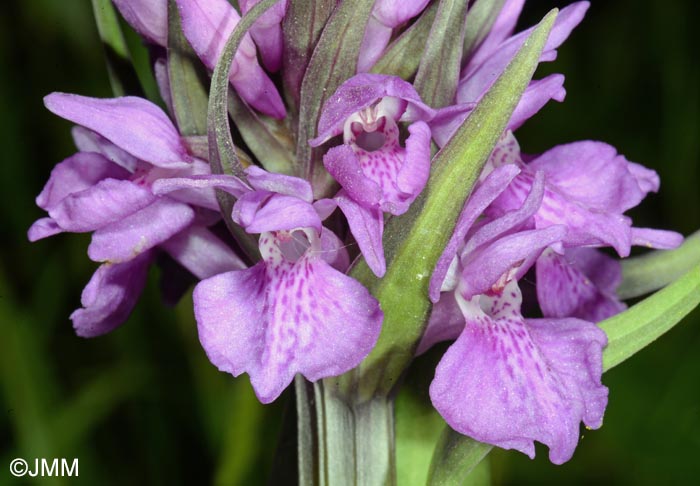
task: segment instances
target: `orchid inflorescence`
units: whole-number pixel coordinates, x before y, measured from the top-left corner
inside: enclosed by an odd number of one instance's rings
[[[36,202],[47,214],[28,230],[32,241],[65,232],[92,232],[87,256],[100,265],[82,293],[82,306],[71,315],[76,334],[90,338],[112,331],[127,320],[146,283],[149,268],[165,253],[199,280],[192,295],[201,345],[214,366],[235,376],[246,373],[260,402],[274,402],[298,375],[325,386],[351,408],[392,394],[412,359],[443,341],[453,341],[437,366],[429,393],[433,406],[453,430],[484,443],[535,456],[534,440],[547,444],[551,461],[560,464],[573,457],[581,422],[593,430],[601,426],[609,392],[601,382],[606,334],[598,324],[628,308],[615,293],[622,279],[619,258],[629,257],[632,246],[672,250],[684,241],[676,232],[634,227],[626,212],[660,187],[658,174],[626,159],[607,143],[587,140],[557,146],[537,156],[521,153],[516,130],[551,100],[564,101],[563,75],[530,80],[537,63],[556,59],[557,50],[583,18],[589,3],[576,1],[529,30],[513,32],[525,0],[477,1],[380,0],[372,1],[238,1],[250,28],[241,32],[241,14],[226,0],[114,0],[114,5],[148,46],[164,107],[136,95],[101,99],[61,93],[48,94],[44,103],[51,112],[75,124],[72,133],[78,151],[57,165]],[[211,100],[196,97],[212,70]],[[228,110],[234,125],[217,123],[216,110]],[[396,310],[413,299],[419,312]],[[440,217],[434,215],[437,201],[449,201]],[[194,74],[185,82],[176,69],[190,69]],[[215,73],[223,68],[227,83],[218,85]],[[213,103],[216,93],[227,103]]]

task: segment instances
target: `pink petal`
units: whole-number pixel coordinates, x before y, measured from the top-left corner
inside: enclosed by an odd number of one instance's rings
[[[61,233],[63,230],[51,217],[44,217],[34,222],[28,231],[28,240],[32,242]]]
[[[44,103],[49,110],[59,116],[96,132],[133,156],[157,166],[177,168],[185,167],[191,159],[175,127],[166,114],[156,105],[144,99],[136,97],[125,97],[109,99],[90,98],[72,94],[52,93],[44,98]]]
[[[166,46],[168,30],[167,0],[112,0],[122,15],[129,24],[143,37],[151,42],[161,46]]]
[[[199,57],[208,68],[213,70],[222,53],[226,42],[240,20],[240,16],[227,0],[177,0],[181,15],[184,34]],[[255,46],[249,34],[246,33],[234,58],[230,80],[242,98],[255,108],[268,115],[282,119],[286,113],[283,102],[273,83],[257,63]]]
[[[516,449],[534,458],[534,440],[550,446],[550,461],[560,464],[570,459],[578,442],[580,421],[592,428],[600,427],[607,400],[607,388],[601,385],[602,363],[602,349],[607,342],[605,334],[592,323],[576,319],[540,320],[524,320],[519,312],[520,294],[516,283],[512,282],[501,295],[478,302],[460,302],[467,324],[459,338],[447,351],[438,366],[429,391],[433,404],[452,428],[477,440],[508,449]]]
[[[79,125],[72,127],[71,133],[76,147],[82,152],[95,152],[101,154],[110,161],[120,166],[132,174],[135,171],[138,161],[134,156],[126,152],[95,132]]]
[[[349,227],[369,267],[378,277],[382,277],[386,271],[386,265],[382,242],[384,222],[382,211],[376,207],[365,207],[357,203],[341,190],[335,198],[339,207],[347,219]]]
[[[36,200],[37,205],[47,211],[58,205],[61,201],[72,194],[88,189],[104,179],[124,179],[129,177],[129,172],[111,162],[98,153],[84,152],[78,152],[55,166],[48,181]]]
[[[284,260],[279,249],[280,241],[270,233],[261,236],[261,249],[266,259],[248,270],[230,272],[213,277],[198,284],[194,292],[195,313],[201,342],[209,358],[219,369],[237,376],[247,371],[260,402],[267,403],[275,400],[298,372],[311,381],[341,374],[356,366],[369,353],[379,334],[382,317],[377,301],[359,283],[335,270],[322,260],[306,255],[294,263]]]
[[[179,263],[199,279],[205,279],[224,272],[246,268],[245,263],[220,239],[207,229],[201,226],[193,226],[179,233],[161,244],[161,247]]]
[[[76,232],[83,232],[95,230],[111,223],[119,221],[149,205],[154,201],[155,197],[148,188],[136,184],[127,180],[103,179],[87,189],[66,196],[55,205],[49,209],[49,214],[65,231]]]
[[[83,291],[81,298],[82,308],[72,312],[71,319],[77,335],[83,337],[94,337],[112,331],[127,319],[144,287],[152,256],[149,251],[127,262],[116,264],[105,263],[99,267]]]
[[[88,256],[94,261],[122,262],[130,260],[173,236],[189,225],[193,221],[195,214],[191,207],[163,196],[148,206],[121,220],[103,227],[93,233],[92,240],[88,248]]]

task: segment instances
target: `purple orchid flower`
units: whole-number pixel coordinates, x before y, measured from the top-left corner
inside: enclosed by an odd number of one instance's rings
[[[311,146],[317,146],[342,133],[344,144],[329,149],[324,158],[324,166],[342,187],[335,199],[348,220],[349,226],[368,264],[375,274],[382,276],[386,269],[382,243],[384,212],[396,215],[404,214],[427,183],[430,167],[430,130],[426,122],[434,115],[434,111],[422,103],[418,94],[410,84],[394,76],[371,74],[359,74],[348,80],[326,101],[319,122],[318,137],[310,141]],[[409,136],[405,142],[405,148],[401,147],[398,125],[407,121]]]
[[[489,33],[474,52],[470,54],[462,70],[455,97],[455,105],[441,109],[431,123],[434,139],[439,146],[443,147],[500,75],[535,27],[513,35],[513,32],[525,0],[507,0]],[[563,102],[566,92],[563,86],[564,76],[560,74],[552,74],[540,80],[532,80],[523,94],[510,119],[507,128],[514,131],[536,113],[551,99]],[[557,54],[556,49],[566,40],[572,31],[582,20],[590,4],[584,1],[572,4],[561,10],[556,19],[540,58],[540,62],[555,61]]]
[[[430,0],[377,0],[374,6],[368,22],[359,55],[357,72],[368,72],[380,58],[391,39],[394,29],[400,26],[422,12]]]
[[[197,54],[207,68],[213,69],[223,50],[225,43],[240,20],[240,15],[227,0],[177,0],[182,22],[183,32]],[[284,104],[274,84],[258,63],[255,44],[248,33],[243,39],[234,59],[230,74],[230,82],[241,97],[250,105],[265,114],[280,119],[286,115]],[[167,48],[167,0],[115,0],[115,4],[129,24],[148,41]],[[276,6],[270,15],[279,10]]]
[[[486,172],[497,166],[514,165],[522,170],[503,193],[491,204],[486,212],[491,217],[496,217],[521,205],[532,183],[535,173],[542,171],[546,177],[544,201],[534,217],[536,228],[564,224],[568,231],[561,243],[544,254],[537,262],[537,290],[539,302],[545,317],[578,317],[597,322],[624,310],[625,306],[614,294],[621,277],[619,263],[592,250],[578,247],[612,246],[622,258],[628,256],[632,245],[666,249],[678,247],[683,239],[680,234],[669,231],[632,227],[630,218],[623,216],[624,212],[639,204],[649,192],[656,192],[659,187],[659,177],[655,172],[627,160],[612,147],[601,142],[585,141],[559,146],[531,159],[529,163],[523,162],[517,142],[511,132],[506,132],[487,163]]]
[[[98,99],[54,92],[45,98],[45,105],[54,113],[79,125],[74,130],[74,138],[80,151],[57,165],[45,187],[37,198],[37,204],[50,215],[35,222],[27,233],[31,242],[62,232],[93,232],[87,255],[93,260],[102,263],[84,290],[81,300],[84,308],[76,310],[71,316],[77,335],[91,337],[111,331],[125,320],[140,295],[156,247],[163,249],[195,275],[202,278],[235,268],[243,268],[244,264],[227,246],[205,227],[218,219],[218,207],[213,192],[206,194],[183,191],[162,197],[152,193],[151,186],[158,178],[209,173],[208,164],[190,156],[176,129],[160,108],[141,98]]]
[[[357,366],[373,347],[379,335],[383,314],[376,299],[358,282],[342,273],[349,263],[346,251],[335,234],[322,226],[322,221],[336,208],[332,200],[313,201],[311,185],[303,179],[267,172],[253,165],[245,170],[250,187],[233,176],[205,176],[157,181],[154,189],[159,195],[186,188],[217,188],[227,191],[237,198],[231,217],[249,233],[260,234],[259,244],[262,260],[251,268],[224,273],[199,282],[194,292],[195,313],[201,342],[210,360],[221,370],[237,376],[245,372],[249,374],[253,388],[261,402],[268,403],[276,399],[299,372],[312,381],[343,373]]]
[[[605,334],[592,323],[578,319],[525,319],[520,312],[521,294],[517,282],[545,249],[561,241],[567,230],[561,224],[539,229],[534,227],[534,217],[545,196],[545,180],[542,171],[536,175],[531,191],[521,206],[496,219],[474,222],[520,172],[515,166],[501,166],[484,178],[470,198],[459,219],[455,233],[439,263],[431,284],[431,297],[441,288],[448,294],[435,305],[418,352],[423,352],[436,342],[458,336],[438,365],[430,390],[433,405],[452,428],[477,440],[508,449],[516,449],[534,458],[534,440],[550,446],[550,459],[557,464],[567,461],[572,455],[578,440],[580,421],[592,428],[600,427],[607,402],[607,388],[601,384],[602,366],[602,349],[607,343]],[[447,268],[448,261],[454,261],[450,270],[460,276],[449,278]]]

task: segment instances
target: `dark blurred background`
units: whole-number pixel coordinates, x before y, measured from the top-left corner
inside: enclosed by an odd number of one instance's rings
[[[266,480],[289,396],[268,407],[256,402],[246,377],[235,380],[210,366],[198,343],[189,296],[174,308],[164,307],[159,298],[157,270],[151,273],[149,284],[129,322],[110,335],[89,341],[74,336],[68,316],[79,305],[80,293],[96,266],[86,258],[87,237],[69,233],[29,245],[25,232],[34,220],[44,215],[33,203],[54,165],[74,151],[69,134],[70,125],[45,111],[41,98],[54,90],[106,97],[111,94],[89,0],[29,0],[4,2],[0,20],[0,149],[3,155],[0,182],[1,239],[0,244],[0,484],[14,484],[7,468],[13,457],[80,458],[80,477],[63,479],[63,484],[258,484]],[[661,174],[662,188],[631,213],[637,225],[675,229],[687,234],[700,227],[699,87],[700,75],[692,27],[699,17],[696,1],[615,0],[594,2],[585,20],[560,50],[558,61],[542,67],[538,75],[559,71],[566,75],[567,98],[564,104],[552,103],[517,133],[524,152],[536,153],[560,143],[589,138],[609,142],[630,159],[655,169]],[[586,432],[572,461],[562,466],[551,465],[542,446],[535,462],[517,453],[498,451],[490,455],[493,484],[686,484],[700,476],[700,312],[695,312],[658,342],[603,376],[611,396],[602,430]],[[529,2],[520,24],[532,25],[557,2]],[[142,66],[148,61],[137,37],[129,35],[130,48]],[[62,484],[61,479],[36,483]]]

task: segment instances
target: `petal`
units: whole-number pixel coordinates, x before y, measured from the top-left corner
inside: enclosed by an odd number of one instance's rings
[[[263,190],[275,193],[297,197],[309,203],[313,202],[313,193],[311,185],[307,180],[295,177],[277,173],[268,172],[256,166],[249,166],[245,172],[249,183],[254,189]]]
[[[615,296],[615,291],[622,278],[621,266],[619,262],[591,248],[582,248],[578,249],[568,249],[565,257],[547,249],[538,259],[536,264],[537,296],[544,317],[573,317],[583,319],[593,322],[599,322],[626,309],[626,305]]]
[[[467,325],[459,338],[446,352],[436,370],[435,378],[430,387],[430,395],[434,406],[452,428],[477,440],[508,449],[516,449],[534,458],[534,439],[550,446],[550,461],[560,465],[573,455],[579,436],[580,421],[593,428],[600,427],[607,400],[607,388],[601,385],[602,363],[602,349],[606,343],[606,335],[592,323],[576,319],[542,320],[524,320],[518,310],[520,295],[515,282],[503,295],[485,303],[491,307],[506,310],[492,316],[482,313],[478,302],[461,302]]]
[[[37,205],[47,211],[54,207],[69,195],[83,191],[93,186],[103,179],[125,179],[130,175],[127,171],[111,162],[98,153],[80,152],[69,157],[55,166],[47,183],[36,199]]]
[[[373,8],[372,15],[385,25],[392,28],[397,27],[421,13],[426,6],[429,0],[378,0]]]
[[[382,197],[381,187],[377,183],[366,176],[362,170],[359,159],[353,150],[346,143],[332,148],[324,155],[323,160],[324,165],[328,171],[334,178],[345,190],[348,196],[360,204],[368,207],[378,205]]]
[[[156,198],[149,189],[127,180],[105,179],[84,190],[68,195],[49,210],[49,214],[65,231],[76,232],[83,232],[95,230],[114,222],[118,221],[151,204]]]
[[[321,233],[321,246],[320,255],[323,260],[334,268],[344,274],[350,265],[349,256],[346,247],[333,231],[323,227]]]
[[[132,174],[135,171],[138,161],[134,156],[126,152],[109,141],[105,138],[91,130],[78,125],[72,128],[71,133],[76,147],[82,152],[97,152],[115,164],[120,166]]]
[[[469,62],[470,65],[479,65],[497,49],[506,39],[512,35],[523,7],[525,0],[506,0],[491,28],[486,36],[476,50],[470,57]]]
[[[683,236],[677,232],[646,228],[631,228],[632,238],[632,243],[633,245],[666,250],[676,248],[683,243]]]
[[[553,74],[540,80],[531,81],[525,90],[512,115],[508,123],[508,129],[513,131],[520,127],[523,123],[536,114],[549,100],[553,99],[560,102],[564,100],[567,91],[563,88],[564,76],[560,74]]]
[[[245,263],[220,239],[203,226],[191,226],[163,243],[160,246],[179,263],[199,279],[205,279],[218,274],[234,270],[246,269]]]
[[[164,47],[167,46],[168,23],[167,16],[167,0],[114,0],[114,3],[127,22],[143,37],[151,42]]]
[[[28,240],[32,242],[61,233],[63,230],[51,217],[45,217],[34,222],[28,231]]]
[[[283,261],[259,263],[250,269],[218,275],[198,284],[194,292],[195,313],[201,342],[210,360],[221,370],[237,375],[247,371],[260,402],[267,403],[275,400],[298,372],[311,381],[340,374],[356,366],[370,351],[377,339],[382,321],[382,313],[377,302],[361,284],[332,268],[321,259],[305,257],[294,263]],[[274,244],[272,235],[266,234],[261,239],[270,238],[266,244]]]
[[[71,319],[77,335],[83,337],[94,337],[112,331],[127,319],[144,287],[152,256],[150,252],[146,252],[128,262],[116,264],[105,263],[99,267],[83,291],[81,298],[82,308],[72,312]]]
[[[648,191],[643,190],[640,184],[646,188],[658,188],[658,184],[653,184],[652,179],[659,180],[656,174],[626,160],[623,155],[618,155],[615,148],[602,142],[582,141],[554,147],[538,157],[529,164],[530,169],[544,171],[547,176],[547,180],[569,198],[595,210],[622,213],[640,203]]]
[[[565,228],[561,226],[551,226],[543,229],[525,231],[502,237],[484,248],[466,255],[462,257],[462,272],[459,289],[462,295],[466,300],[476,295],[502,291],[502,279],[504,275],[508,276],[511,272],[516,271],[516,275],[524,273],[545,248],[561,240],[565,234]]]
[[[426,123],[421,120],[412,124],[408,127],[409,135],[406,141],[406,149],[404,163],[398,172],[396,184],[399,190],[411,196],[404,201],[408,210],[408,204],[412,203],[425,186],[429,177],[431,158],[431,133],[430,129]]]
[[[374,16],[370,16],[367,24],[358,59],[357,72],[361,73],[370,71],[372,67],[380,58],[385,49],[389,43],[393,32],[392,28],[382,23]]]
[[[464,328],[465,322],[464,317],[457,303],[454,292],[447,292],[432,308],[428,323],[415,354],[417,356],[422,354],[429,350],[432,346],[439,342],[456,339],[460,335]]]
[[[187,177],[176,177],[159,179],[153,182],[152,189],[153,193],[157,195],[164,195],[179,191],[187,190],[192,191],[196,190],[207,191],[213,188],[221,189],[238,198],[244,194],[251,191],[249,187],[237,177],[228,175],[195,175]]]
[[[125,262],[163,242],[179,232],[190,224],[195,216],[194,211],[187,205],[163,196],[148,206],[121,220],[103,227],[93,233],[92,240],[88,248],[88,256],[94,261]]]
[[[339,207],[346,217],[350,230],[354,237],[369,267],[380,279],[386,271],[386,265],[383,248],[382,241],[384,222],[382,211],[378,208],[374,207],[367,208],[358,204],[350,198],[341,190],[335,198]]]
[[[159,93],[167,108],[170,113],[174,113],[173,103],[168,68],[166,58],[161,57],[155,61],[153,70]]]
[[[250,30],[251,36],[257,45],[259,49],[263,63],[266,69],[271,72],[275,72],[280,69],[283,43],[281,23],[285,15],[288,4],[287,0],[281,0],[275,4],[275,6],[265,12],[253,25]],[[244,15],[261,0],[240,0],[239,4]]]
[[[377,74],[363,73],[355,76],[344,82],[324,104],[318,126],[318,137],[308,142],[312,146],[319,146],[331,138],[343,132],[345,121],[352,115],[371,105],[382,98],[391,97],[400,99],[409,102],[409,107],[405,110],[411,113],[411,119],[400,119],[404,121],[429,120],[434,116],[435,111],[423,103],[414,87],[409,83],[395,76]]]
[[[49,110],[59,116],[96,132],[135,157],[158,166],[178,168],[184,167],[191,159],[175,127],[168,117],[159,107],[147,100],[136,97],[125,97],[109,99],[90,98],[77,95],[61,93],[52,93],[44,98],[44,103]]]
[[[464,103],[445,107],[437,110],[436,114],[430,122],[431,133],[436,144],[441,148],[445,146],[449,140],[459,128],[476,106],[476,103]]]
[[[177,0],[182,20],[183,32],[199,57],[208,68],[213,70],[222,53],[226,42],[240,20],[240,16],[227,0]],[[286,114],[283,102],[273,83],[257,62],[255,46],[250,36],[246,33],[234,58],[230,80],[243,99],[255,108],[268,115],[282,119]]]
[[[505,188],[520,171],[515,165],[509,164],[493,171],[476,189],[469,197],[456,223],[454,232],[437,263],[430,282],[429,295],[432,302],[436,303],[440,298],[440,290],[448,270],[460,246],[464,244],[467,233],[477,219]]]
[[[474,102],[479,101],[490,87],[500,75],[533,30],[534,27],[509,38],[482,59],[480,56],[475,56],[463,70],[457,92],[456,99],[458,103]],[[540,62],[553,60],[556,56],[556,48],[560,46],[583,18],[588,7],[588,2],[578,2],[565,7],[559,12],[540,58]]]
[[[271,231],[290,230],[309,227],[313,228],[320,233],[321,229],[321,221],[317,213],[312,204],[295,197],[276,194],[273,194],[262,206],[258,208],[250,222],[243,226],[248,233],[261,233]],[[238,211],[237,207],[242,200],[241,198],[236,204],[233,209],[234,213]]]
[[[552,225],[564,225],[567,229],[566,237],[563,241],[566,247],[585,246],[611,246],[623,257],[629,254],[631,242],[630,219],[620,214],[592,210],[574,199],[568,198],[566,194],[559,190],[556,186],[546,183],[544,198],[535,216],[535,223],[537,228],[543,228]],[[519,207],[531,185],[531,181],[533,177],[532,173],[522,171],[492,205],[487,212],[492,218],[507,211]]]

